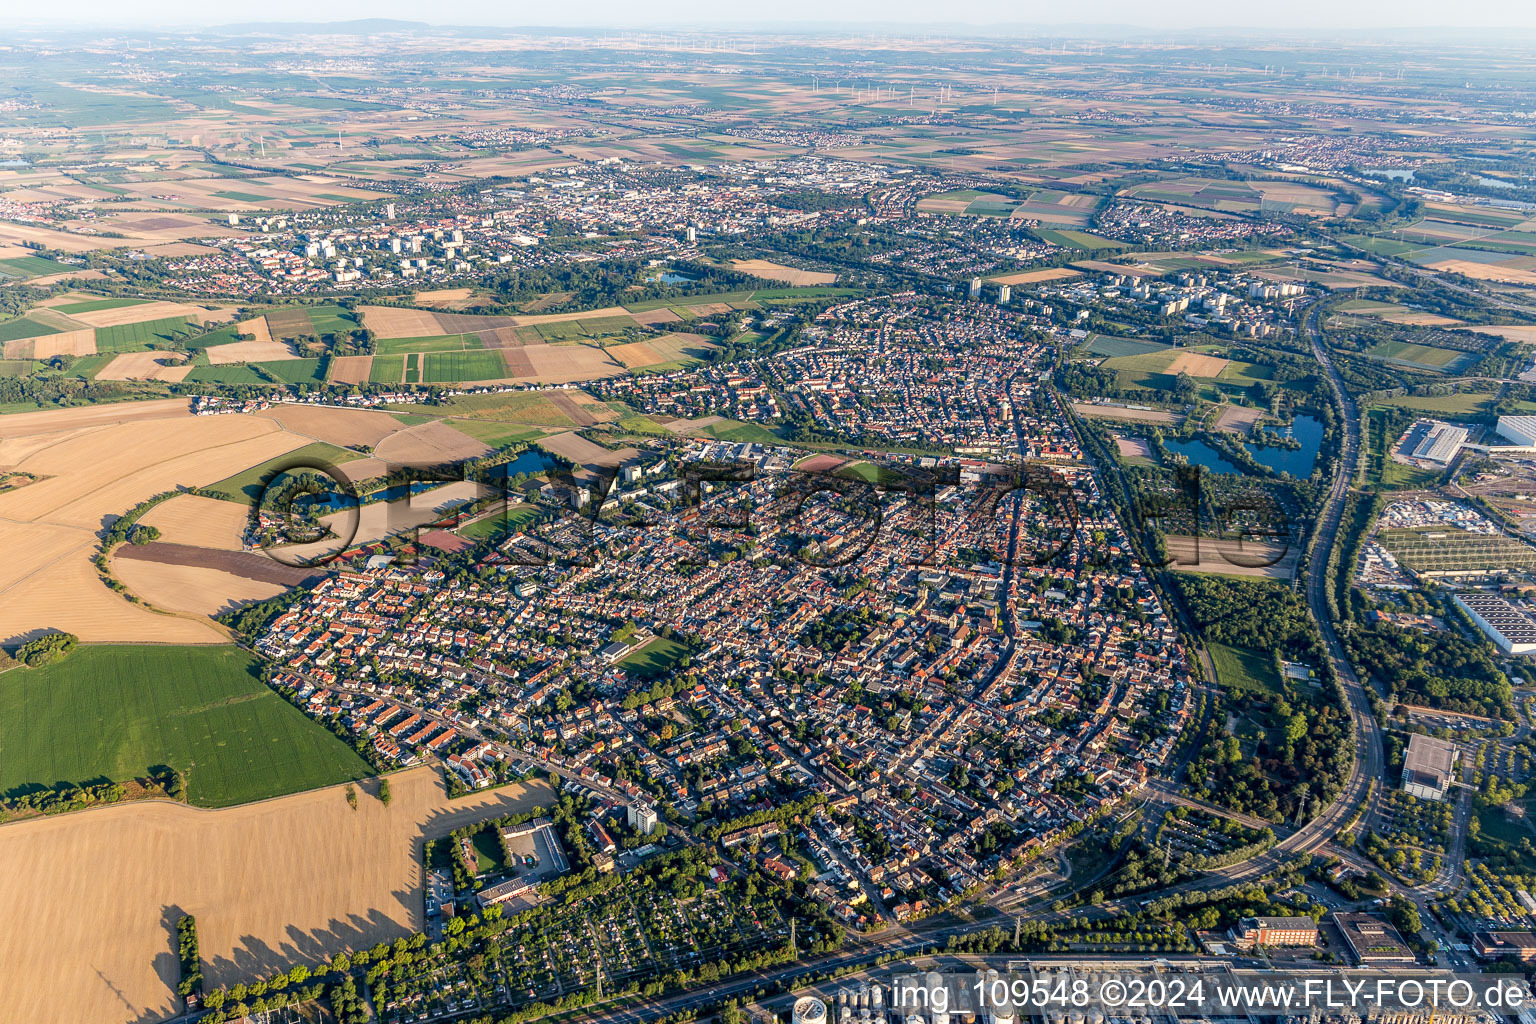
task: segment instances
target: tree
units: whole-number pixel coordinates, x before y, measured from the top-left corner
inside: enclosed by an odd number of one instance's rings
[[[390,787],[389,779],[381,779],[379,787],[378,796],[379,801],[386,807],[390,804],[392,797]]]
[[[345,797],[349,806],[356,811],[358,804],[358,797],[354,786],[347,784],[345,791]]]

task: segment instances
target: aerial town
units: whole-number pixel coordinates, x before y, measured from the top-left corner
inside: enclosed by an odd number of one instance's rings
[[[1163,1020],[1536,1024],[1536,413],[1536,148],[1531,143],[1531,27],[1502,34],[1253,38],[1175,28],[1087,39],[1051,30],[846,35],[834,29],[675,32],[469,27],[445,19],[5,29],[0,68],[0,1021],[124,1024],[640,1024],[1146,1024]]]

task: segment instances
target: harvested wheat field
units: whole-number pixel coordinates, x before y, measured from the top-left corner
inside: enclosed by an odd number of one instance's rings
[[[307,443],[309,439],[285,432],[273,421],[246,416],[186,417],[184,402],[144,403],[158,408],[160,418],[133,419],[134,408],[97,407],[15,416],[14,420],[35,431],[0,439],[0,463],[37,475],[38,482],[0,495],[0,518],[7,526],[0,534],[0,564],[10,567],[0,577],[0,640],[12,640],[48,629],[66,629],[87,641],[204,643],[223,642],[225,635],[208,623],[156,613],[129,602],[103,585],[91,561],[102,525],[147,498],[182,485],[206,485]],[[113,414],[130,417],[114,423],[105,418]]]
[[[635,368],[663,363],[666,359],[646,341],[607,346],[606,352],[609,356],[618,360],[627,368]]]
[[[56,355],[86,356],[96,353],[95,330],[79,330],[65,332],[40,338],[33,339],[33,358],[46,359]]]
[[[732,269],[764,279],[780,281],[793,286],[809,286],[834,284],[837,278],[836,273],[810,271],[786,266],[759,259],[737,260],[732,262]]]
[[[288,431],[344,447],[373,447],[391,434],[403,429],[401,423],[388,413],[359,409],[347,409],[298,404],[279,404],[255,415],[277,421]]]
[[[333,357],[330,363],[329,380],[338,383],[356,384],[367,382],[371,373],[373,357],[370,355]]]
[[[1457,274],[1478,280],[1488,280],[1530,285],[1536,285],[1536,272],[1510,263],[1502,264],[1487,264],[1470,261],[1456,260],[1448,260],[1428,264],[1430,269]]]
[[[361,783],[357,810],[350,809],[340,786],[210,812],[164,801],[131,803],[0,826],[0,1021],[78,1021],[108,1024],[162,1020],[179,1012],[174,924],[183,912],[196,915],[203,964],[210,988],[267,976],[294,963],[316,964],[335,951],[368,947],[424,928],[422,842],[446,835],[458,826],[552,803],[554,793],[543,783],[503,787],[449,801],[437,770],[423,767],[392,775],[389,807],[373,798],[377,783]],[[58,913],[61,894],[68,894],[69,913]]]
[[[436,313],[426,310],[371,306],[359,306],[358,310],[362,316],[364,326],[373,331],[378,339],[418,338],[436,336],[448,333],[440,329]]]
[[[60,432],[142,420],[190,416],[188,401],[182,397],[79,407],[10,414],[0,417],[0,465],[14,465],[7,456],[6,445],[11,440],[19,437]]]
[[[625,372],[624,367],[600,348],[582,344],[539,345],[507,350],[509,368],[520,381],[535,380],[542,383],[562,384],[615,376]],[[532,373],[519,373],[524,359]],[[511,357],[515,354],[519,357],[516,361]]]
[[[474,292],[473,288],[454,288],[418,292],[414,294],[413,299],[418,305],[438,307],[449,309],[460,309],[471,300]]]
[[[1216,378],[1228,364],[1228,360],[1222,357],[1193,351],[1180,351],[1165,371],[1170,374],[1185,373],[1192,377]]]
[[[183,493],[158,504],[140,519],[141,524],[157,528],[165,541],[227,551],[241,551],[241,539],[248,520],[248,508],[245,504]]]
[[[113,558],[112,573],[135,594],[156,608],[212,617],[252,602],[264,600],[285,592],[287,587],[254,580],[213,568],[166,563],[132,558]]]
[[[523,314],[503,319],[509,319],[514,326],[532,326],[543,324],[566,322],[576,320],[621,317],[633,317],[628,310],[620,306],[613,306],[593,310],[551,314],[539,314],[533,315]]]
[[[1053,267],[1001,275],[988,278],[993,283],[1013,285],[1036,283],[1082,276],[1080,271],[1065,267]]]
[[[1501,337],[1508,341],[1530,344],[1536,344],[1536,325],[1481,325],[1466,327],[1462,329],[1476,333]]]
[[[438,420],[429,422],[397,431],[376,445],[375,457],[380,460],[409,465],[431,465],[446,462],[455,462],[488,454],[494,449]]]
[[[640,453],[636,449],[628,447],[616,450],[607,449],[590,441],[573,431],[550,436],[535,443],[541,447],[578,465],[597,466],[617,466]]]
[[[201,307],[168,301],[154,301],[133,305],[108,308],[70,314],[72,318],[94,327],[107,327],[141,323],[175,317],[195,318],[200,322],[208,316],[208,311]]]
[[[145,380],[179,382],[189,374],[193,367],[183,354],[155,351],[120,353],[96,373],[96,378],[100,380]]]
[[[651,326],[681,321],[684,317],[667,307],[659,307],[655,309],[632,313],[631,315],[639,324]]]
[[[210,364],[215,365],[256,362],[272,360],[285,360],[299,358],[300,354],[295,347],[286,342],[273,340],[261,341],[252,340],[211,346],[205,350]]]

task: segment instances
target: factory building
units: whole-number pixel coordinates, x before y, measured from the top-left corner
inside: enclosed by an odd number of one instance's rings
[[[1493,594],[1481,593],[1454,594],[1454,601],[1504,654],[1527,654],[1536,651],[1536,621],[1503,598]]]

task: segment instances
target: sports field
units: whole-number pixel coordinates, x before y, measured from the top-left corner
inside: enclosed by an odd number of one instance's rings
[[[187,775],[189,802],[210,807],[238,804],[366,776],[371,770],[354,752],[260,681],[255,658],[233,647],[137,645],[83,646],[58,663],[35,669],[15,669],[0,678],[0,794],[63,782],[143,777],[152,766],[170,765]]]
[[[1402,341],[1386,341],[1372,347],[1367,354],[1376,358],[1432,370],[1449,370],[1453,365],[1460,366],[1476,359],[1475,354]]]
[[[672,670],[692,652],[682,644],[664,637],[657,636],[620,659],[616,664],[643,678],[653,678],[661,676]]]

